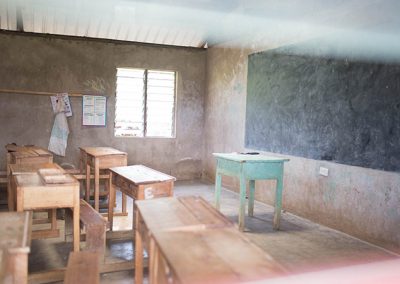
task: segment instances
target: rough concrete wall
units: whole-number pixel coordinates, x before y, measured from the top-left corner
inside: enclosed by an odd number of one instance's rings
[[[397,252],[400,252],[400,173],[386,172],[328,162],[289,156],[290,160],[285,166],[283,208],[288,211]],[[204,164],[206,177],[213,181],[215,177],[215,161],[211,153],[216,152],[226,152],[252,150],[244,148],[244,129],[246,106],[247,57],[252,51],[240,48],[230,48],[216,47],[208,50],[207,59],[207,92],[205,104],[205,123],[206,135]],[[275,181],[261,181],[256,183],[256,199],[269,204],[274,204],[274,191]],[[225,185],[237,191],[238,183],[235,179],[223,178]],[[329,177],[318,175],[320,165],[329,168]],[[277,155],[272,153],[265,153],[269,155]]]
[[[154,46],[139,44],[32,36],[1,33],[0,38],[0,89],[10,89],[61,92],[103,93],[108,96],[107,111],[107,127],[89,127],[81,125],[82,115],[82,98],[72,98],[73,117],[68,119],[70,134],[65,158],[56,157],[55,161],[62,163],[66,162],[78,165],[79,146],[111,146],[128,153],[128,164],[143,164],[173,175],[180,179],[189,179],[200,177],[202,171],[203,139],[205,71],[206,52],[202,50]],[[114,137],[116,67],[128,67],[173,70],[178,71],[176,139],[152,138],[118,138]],[[52,112],[49,97],[14,94],[0,94],[0,123],[1,127],[0,146],[12,141],[21,144],[33,144],[47,148],[54,118]],[[0,147],[0,160],[2,168],[5,168],[5,149]]]

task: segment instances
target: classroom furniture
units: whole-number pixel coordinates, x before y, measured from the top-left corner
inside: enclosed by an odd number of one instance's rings
[[[249,155],[233,153],[213,153],[217,161],[216,172],[215,195],[215,206],[219,211],[220,205],[220,197],[222,181],[222,175],[234,176],[238,178],[240,182],[240,195],[239,218],[239,230],[244,231],[244,221],[246,202],[246,184],[249,179],[249,203],[248,212],[249,216],[253,216],[254,212],[255,181],[258,180],[272,179],[276,180],[275,209],[273,223],[273,229],[278,230],[280,226],[280,220],[282,204],[283,176],[284,162],[290,161],[287,158],[273,157],[262,155]]]
[[[79,213],[80,209],[79,186],[79,182],[70,175],[66,174],[62,175],[68,179],[66,183],[46,183],[42,176],[38,173],[31,174],[17,175],[12,176],[11,182],[13,187],[16,189],[16,203],[17,211],[21,212],[25,210],[50,209],[57,208],[70,208],[73,212],[73,251],[79,251],[79,244],[80,240],[79,235]]]
[[[33,145],[27,146],[20,146],[13,144],[7,144],[5,147],[7,152],[6,161],[6,166],[8,185],[7,183],[8,205],[9,211],[15,210],[14,204],[12,201],[14,197],[12,196],[12,192],[10,192],[9,182],[10,172],[9,166],[12,164],[40,164],[53,163],[53,157],[52,153],[47,150],[40,147],[34,146]]]
[[[232,283],[263,279],[283,274],[283,268],[267,254],[249,241],[246,237],[235,228],[232,222],[200,197],[187,196],[175,198],[165,198],[150,200],[136,201],[135,264],[135,283],[143,283],[143,248],[145,248],[149,256],[149,283]]]
[[[106,231],[109,226],[109,222],[98,212],[89,204],[85,200],[81,199],[80,202],[80,222],[85,231],[85,239],[86,245],[84,251],[96,252],[99,258],[103,261],[105,256],[106,238]],[[71,213],[67,213],[65,221],[65,237],[67,240],[73,231],[71,219]]]
[[[67,267],[65,274],[64,283],[67,284],[75,284],[79,283],[92,284],[98,284],[100,280],[100,276],[99,267],[98,257],[97,253],[93,252],[85,251],[79,252],[71,252],[69,256]]]
[[[36,163],[32,164],[28,163],[24,163],[20,164],[9,164],[9,176],[25,174],[31,174],[36,172],[41,169],[55,169],[60,171],[64,171],[58,164],[52,163]],[[48,219],[33,219],[33,224],[44,223],[51,223],[51,230],[40,230],[40,237],[59,237],[59,231],[57,228],[56,209],[49,209],[48,212]],[[9,197],[8,204],[9,202],[9,207],[12,211],[16,209],[16,200],[15,195],[17,190],[11,186],[11,177],[9,180]],[[34,231],[32,234],[33,239],[37,238],[38,231]]]
[[[94,171],[94,208],[99,212],[99,190],[100,174],[100,170],[104,169],[108,169],[112,167],[125,166],[127,165],[127,153],[118,150],[113,148],[107,147],[80,147],[81,155],[81,165],[83,162],[86,166],[86,191],[85,198],[88,203],[90,199],[90,177],[91,167]],[[122,211],[126,216],[126,198],[123,194]]]
[[[110,223],[110,231],[113,227],[113,205],[115,202],[115,186],[124,194],[130,197],[134,200],[152,199],[162,197],[169,197],[173,195],[173,190],[175,178],[155,170],[142,165],[130,165],[132,166],[116,167],[110,168],[110,182],[109,186],[110,192],[109,196],[110,196],[108,212],[108,219]],[[133,226],[134,228],[134,221]]]
[[[32,216],[32,212],[24,212],[20,213],[14,212],[1,212],[0,217],[0,283],[27,283],[28,273],[28,255],[30,251]]]

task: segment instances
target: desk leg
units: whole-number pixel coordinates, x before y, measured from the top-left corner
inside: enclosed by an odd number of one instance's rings
[[[15,194],[14,190],[11,186],[11,176],[9,175],[6,177],[8,178],[7,185],[7,194],[8,210],[10,211],[14,211],[15,209]]]
[[[239,219],[239,230],[242,231],[244,230],[245,209],[246,205],[246,179],[243,173],[241,173],[239,178],[240,180],[240,200]]]
[[[78,252],[80,249],[80,229],[79,225],[80,219],[80,207],[79,198],[78,201],[73,209],[73,251]]]
[[[94,175],[95,183],[94,194],[95,206],[95,210],[99,212],[99,159],[97,158],[95,158],[94,165]]]
[[[280,221],[282,205],[282,198],[283,180],[283,176],[280,176],[277,180],[276,186],[275,203],[275,208],[273,224],[273,229],[275,230],[279,230],[280,226]]]
[[[215,190],[215,207],[218,211],[220,208],[220,196],[221,192],[222,178],[221,174],[217,171],[216,173]]]
[[[109,173],[109,181],[108,179],[109,186],[108,184],[109,192],[108,212],[108,219],[110,226],[110,231],[114,230],[113,229],[113,210],[115,202],[115,188],[112,182],[113,178],[113,174],[110,170]]]
[[[143,281],[143,249],[142,238],[140,233],[141,229],[140,227],[139,212],[135,212],[136,217],[135,238],[135,268],[134,266],[135,274],[135,283],[142,283]]]
[[[248,211],[248,215],[250,216],[254,216],[254,205],[255,187],[255,180],[250,180],[249,183],[249,199],[248,203],[249,203]]]
[[[57,229],[57,209],[52,209],[48,210],[48,216],[51,221],[51,229],[52,231]]]
[[[127,199],[125,194],[123,192],[122,194],[122,213],[128,215],[127,212],[127,205],[126,207],[127,203]]]
[[[86,202],[90,204],[90,174],[91,168],[88,159],[86,159],[86,189],[85,198]]]

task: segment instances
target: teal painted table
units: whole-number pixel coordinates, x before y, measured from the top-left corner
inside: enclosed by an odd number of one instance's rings
[[[239,220],[239,230],[243,231],[244,227],[244,221],[246,202],[246,183],[249,179],[249,200],[248,215],[253,217],[254,211],[255,180],[259,180],[272,179],[276,180],[275,209],[273,223],[273,229],[278,230],[280,226],[280,220],[282,204],[283,175],[284,163],[290,160],[285,158],[271,157],[260,155],[247,155],[231,153],[232,154],[218,153],[213,153],[217,161],[216,175],[215,192],[215,206],[219,211],[220,205],[220,198],[222,175],[235,176],[239,178],[240,184],[240,197]]]

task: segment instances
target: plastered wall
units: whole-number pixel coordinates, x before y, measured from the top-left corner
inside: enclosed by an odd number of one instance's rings
[[[107,115],[107,127],[92,127],[82,126],[82,98],[72,98],[73,117],[68,119],[70,134],[65,158],[56,156],[55,161],[61,163],[70,163],[78,166],[79,146],[111,146],[128,153],[128,164],[143,164],[173,175],[180,179],[190,179],[200,177],[202,171],[203,137],[205,73],[206,51],[186,48],[164,47],[140,44],[53,37],[48,36],[20,35],[9,33],[0,33],[0,88],[4,89],[52,92],[79,92],[93,94],[103,94],[108,96]],[[171,139],[155,138],[114,138],[115,86],[116,67],[125,67],[174,70],[178,72],[176,138]],[[0,166],[5,169],[5,150],[1,145],[12,142],[20,144],[34,144],[47,148],[54,119],[49,97],[17,94],[0,94],[0,123],[1,127],[0,144]]]
[[[289,156],[290,160],[285,166],[283,208],[287,211],[344,232],[394,251],[400,253],[400,173],[380,171],[328,162]],[[207,87],[205,109],[205,127],[206,131],[205,154],[205,177],[214,182],[215,174],[215,160],[212,155],[213,152],[237,152],[253,150],[244,148],[247,76],[247,55],[255,51],[244,48],[236,47],[215,47],[208,50],[207,59]],[[261,181],[256,183],[256,199],[269,204],[274,204],[274,189],[275,183],[271,181]],[[224,184],[237,192],[238,183],[235,179],[223,178]],[[319,166],[329,168],[329,177],[319,175]],[[277,155],[272,153],[264,153],[270,155]]]

